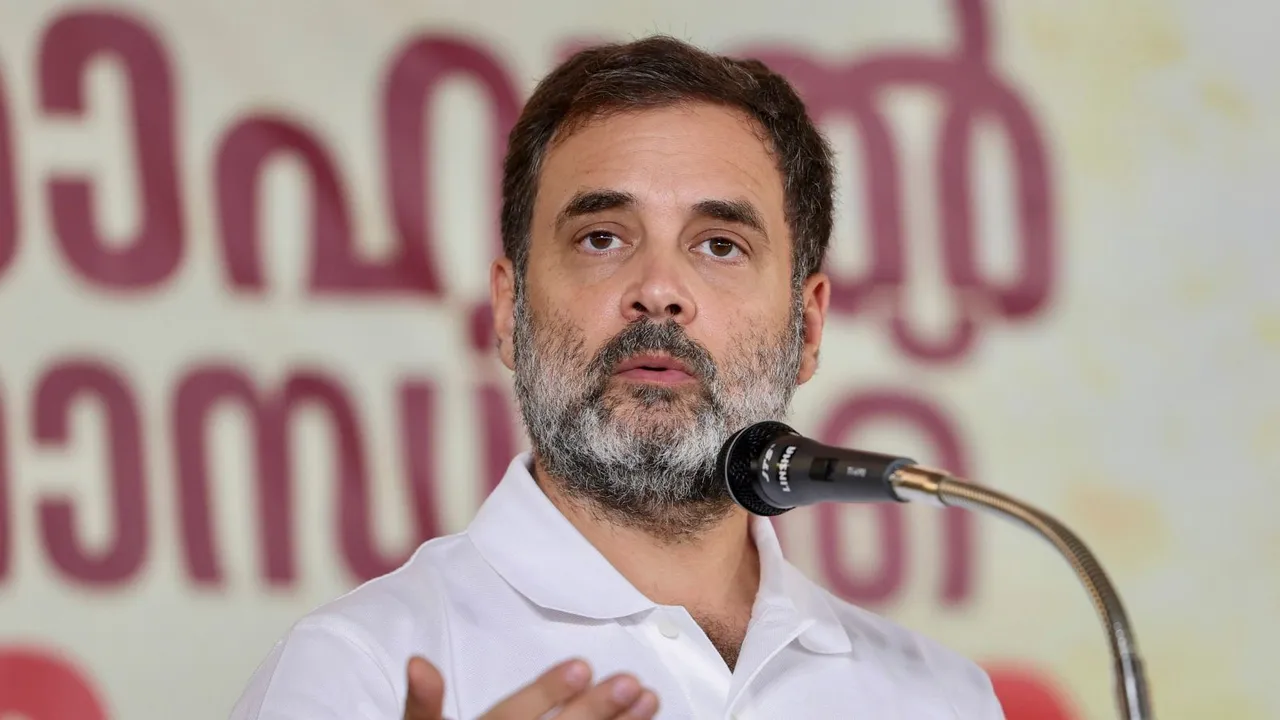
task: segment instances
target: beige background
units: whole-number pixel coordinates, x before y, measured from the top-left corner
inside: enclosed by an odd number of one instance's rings
[[[448,291],[443,297],[314,298],[307,293],[306,185],[295,161],[274,162],[262,185],[268,290],[258,298],[229,291],[218,250],[214,174],[223,133],[252,112],[298,120],[319,138],[339,168],[356,235],[370,258],[390,249],[393,229],[382,165],[382,91],[388,66],[404,45],[423,33],[465,39],[497,59],[521,95],[578,39],[667,32],[717,50],[778,46],[834,64],[894,53],[942,57],[957,45],[957,10],[944,2],[643,3],[357,2],[348,0],[108,3],[159,39],[171,73],[186,249],[182,264],[163,286],[140,292],[105,291],[78,276],[58,249],[45,186],[55,174],[89,174],[104,233],[125,238],[139,218],[124,76],[107,60],[88,73],[86,118],[51,118],[39,108],[38,68],[45,32],[78,3],[0,1],[0,71],[14,152],[20,220],[17,256],[0,274],[0,407],[11,487],[7,522],[14,557],[0,584],[0,648],[38,646],[81,669],[113,718],[223,718],[254,665],[295,618],[357,582],[337,556],[329,430],[318,413],[304,414],[295,428],[297,582],[272,588],[261,579],[248,427],[236,411],[222,411],[213,426],[213,514],[226,580],[219,588],[198,587],[187,575],[181,549],[170,413],[176,385],[194,363],[228,362],[265,386],[307,366],[339,378],[352,397],[376,483],[377,537],[388,552],[413,537],[404,505],[396,388],[405,380],[429,380],[438,386],[439,411],[431,426],[447,532],[463,528],[484,485],[474,388],[508,378],[496,363],[468,346],[470,311],[484,297],[494,209],[490,186],[492,114],[471,82],[445,83],[431,111],[438,127],[427,164],[436,182],[434,229]],[[972,348],[942,362],[915,357],[893,341],[884,308],[831,318],[820,375],[799,392],[791,424],[813,435],[844,399],[882,390],[916,398],[949,420],[974,477],[1042,506],[1074,528],[1102,558],[1133,615],[1161,718],[1280,718],[1273,654],[1280,637],[1280,531],[1274,518],[1280,462],[1280,235],[1279,4],[1019,1],[959,4],[986,11],[991,73],[1008,84],[1030,111],[1047,159],[1053,261],[1051,290],[1038,312],[1015,321],[980,311]],[[1113,717],[1106,645],[1087,598],[1052,550],[1020,530],[988,519],[976,526],[973,593],[954,608],[938,601],[940,514],[916,506],[907,510],[906,574],[897,591],[872,606],[985,662],[1023,664],[1059,684],[1083,719]],[[75,497],[85,542],[105,544],[110,531],[102,415],[91,401],[76,406],[67,448],[34,442],[34,399],[40,378],[61,362],[95,357],[128,379],[142,423],[148,497],[146,562],[127,584],[87,588],[58,571],[41,534],[38,505],[50,493]],[[938,253],[937,138],[947,99],[928,89],[897,88],[878,96],[900,163],[910,279],[903,294],[906,321],[924,337],[944,335],[962,309]],[[1019,247],[1008,137],[990,122],[979,126],[971,188],[984,273],[1017,278]],[[868,267],[863,159],[847,124],[828,124],[842,156],[841,224],[831,266],[846,275]],[[937,445],[910,424],[885,420],[841,441],[941,462]],[[846,570],[867,575],[881,559],[876,510],[843,508]],[[797,511],[779,522],[789,550],[802,567],[826,583],[812,511]]]

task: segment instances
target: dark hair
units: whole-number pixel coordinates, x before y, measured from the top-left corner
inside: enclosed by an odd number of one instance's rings
[[[793,282],[800,282],[820,269],[832,231],[834,170],[830,146],[818,131],[792,85],[759,61],[714,55],[673,38],[659,35],[623,44],[598,45],[576,53],[543,79],[533,92],[511,132],[503,170],[501,229],[504,253],[514,263],[518,284],[522,281],[527,261],[530,229],[541,166],[550,144],[589,120],[616,112],[668,106],[691,101],[713,103],[742,111],[758,125],[775,158],[783,180],[786,219],[793,241]]]

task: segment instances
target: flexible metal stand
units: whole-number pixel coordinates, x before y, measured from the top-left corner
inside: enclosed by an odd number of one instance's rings
[[[1118,594],[1098,562],[1084,544],[1066,527],[1049,515],[1003,494],[951,476],[941,471],[915,465],[898,469],[891,478],[894,490],[904,501],[921,501],[995,514],[1029,528],[1050,542],[1070,564],[1086,588],[1107,631],[1113,662],[1116,695],[1121,717],[1127,720],[1153,720],[1149,692],[1132,630]]]

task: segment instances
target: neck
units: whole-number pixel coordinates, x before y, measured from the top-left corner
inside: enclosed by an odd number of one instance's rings
[[[561,482],[545,473],[539,463],[535,463],[534,477],[549,499],[581,534],[638,590],[655,603],[686,608],[693,612],[730,616],[749,615],[759,584],[759,557],[749,531],[749,515],[743,510],[734,506],[702,526],[697,532],[674,535],[658,531],[641,523],[624,522],[590,500],[566,493]]]

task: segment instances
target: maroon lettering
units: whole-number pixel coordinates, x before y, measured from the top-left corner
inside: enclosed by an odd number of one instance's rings
[[[249,415],[256,444],[256,469],[258,485],[258,526],[263,572],[269,581],[282,585],[294,577],[292,521],[288,483],[288,454],[284,452],[284,429],[274,422],[273,409],[259,397],[249,379],[236,369],[227,367],[203,367],[186,376],[176,392],[172,422],[176,452],[176,473],[183,545],[189,576],[200,584],[221,584],[223,575],[217,556],[210,512],[212,506],[208,478],[207,423],[209,414],[217,402],[236,400]]]
[[[505,391],[495,382],[484,382],[477,388],[475,401],[479,410],[482,425],[480,435],[484,456],[483,469],[485,480],[480,486],[485,496],[500,483],[515,455],[519,451],[513,419],[515,411]]]
[[[54,367],[39,381],[35,397],[33,430],[35,443],[42,447],[65,447],[70,439],[70,416],[73,404],[86,398],[95,400],[102,409],[105,422],[108,453],[107,467],[111,480],[110,504],[113,532],[105,551],[96,552],[86,549],[76,532],[76,510],[70,498],[44,498],[39,507],[40,524],[45,544],[55,565],[69,577],[85,583],[106,585],[127,582],[138,572],[145,558],[148,534],[141,427],[132,394],[123,379],[113,369],[93,360],[65,362]]]
[[[434,430],[430,421],[435,412],[435,387],[425,382],[406,382],[400,386],[402,445],[409,488],[411,514],[415,531],[404,550],[390,554],[379,551],[374,547],[373,528],[377,523],[371,505],[369,488],[361,487],[357,493],[353,487],[344,497],[341,506],[341,527],[343,548],[352,573],[362,581],[388,573],[403,563],[420,543],[440,533],[439,515],[436,504],[437,477],[434,464],[439,461],[435,451]]]
[[[315,378],[291,379],[281,397],[262,397],[244,374],[233,367],[207,366],[192,371],[180,383],[174,400],[173,423],[175,434],[179,506],[188,573],[194,581],[204,584],[220,584],[224,577],[217,556],[210,515],[211,503],[208,475],[207,427],[210,413],[221,402],[236,401],[249,417],[254,439],[258,494],[258,524],[261,568],[266,581],[276,584],[286,584],[296,578],[296,561],[294,549],[291,460],[286,416],[299,397],[301,388],[323,385],[325,381]],[[340,440],[337,446],[341,457],[348,443]],[[330,407],[330,415],[340,415],[343,409]]]
[[[919,397],[893,392],[869,394],[864,401],[867,415],[906,422],[918,429],[931,448],[930,456],[937,459],[934,464],[959,477],[969,478],[972,470],[956,429],[957,424],[945,415],[940,408]],[[971,512],[958,508],[949,508],[941,511],[942,527],[942,575],[938,597],[944,605],[953,606],[971,600],[975,573],[975,520]]]
[[[864,576],[852,572],[844,555],[848,545],[840,535],[840,519],[846,510],[837,505],[823,504],[816,508],[821,568],[832,590],[852,602],[874,604],[886,602],[902,589],[907,570],[905,521],[901,507],[894,505],[877,505],[873,507],[879,527],[881,555],[880,566]],[[837,405],[821,427],[820,436],[824,442],[839,445],[853,444],[857,431],[874,422],[887,421],[905,422],[919,429],[933,445],[939,465],[960,476],[967,475],[966,463],[952,423],[936,408],[923,400],[898,392],[880,391],[856,395]],[[956,605],[969,599],[972,595],[974,542],[973,520],[963,509],[944,509],[942,534],[943,574],[938,596],[944,605]]]
[[[128,80],[133,118],[133,144],[137,149],[137,173],[141,180],[139,229],[119,247],[103,238],[94,211],[94,187],[88,178],[58,177],[48,183],[55,232],[66,259],[85,279],[111,288],[142,288],[156,285],[170,276],[180,262],[183,250],[183,222],[174,125],[174,103],[170,66],[162,46],[152,32],[134,20],[118,13],[85,11],[64,15],[51,25],[41,44],[39,57],[41,106],[46,113],[76,117],[85,113],[85,75],[90,63],[103,57],[115,59]]]
[[[848,544],[840,532],[840,517],[848,511],[840,505],[824,503],[816,507],[821,568],[832,591],[852,603],[870,605],[883,603],[899,591],[903,583],[906,570],[904,522],[900,508],[888,505],[875,505],[871,509],[877,519],[879,532],[880,565],[869,573],[863,574],[854,571],[843,555]]]
[[[832,270],[832,310],[851,315],[866,309],[875,296],[885,296],[891,308],[889,328],[897,345],[905,354],[926,361],[953,361],[967,353],[976,337],[977,323],[985,312],[1009,320],[1025,320],[1039,313],[1052,293],[1054,244],[1049,172],[1044,142],[1026,104],[1006,82],[994,74],[988,62],[987,12],[983,0],[954,0],[960,39],[956,52],[938,55],[910,51],[877,54],[843,66],[822,64],[788,50],[766,49],[748,52],[788,76],[797,87],[816,121],[842,115],[851,118],[858,129],[864,163],[862,177],[867,196],[866,234],[870,243],[871,269],[861,278]],[[955,326],[939,340],[922,338],[904,313],[904,289],[909,281],[900,168],[889,123],[877,105],[877,98],[890,88],[921,87],[937,92],[948,104],[935,159],[939,180],[941,242],[947,280],[954,288],[959,311]],[[978,121],[994,122],[1010,142],[1017,197],[1013,205],[1017,217],[1021,263],[1016,280],[1004,287],[983,276],[976,264],[972,206],[975,193],[971,171],[971,149],[974,127]]]
[[[367,471],[361,432],[349,399],[339,385],[313,374],[293,377],[285,387],[284,414],[296,402],[309,399],[326,408],[334,425],[338,463],[338,476],[336,501],[341,549],[351,571],[362,581],[387,573],[403,562],[409,552],[386,555],[376,547],[373,528],[377,523],[373,516],[371,480]],[[435,517],[429,475],[411,475],[411,503],[420,531],[423,514],[431,523]],[[410,546],[416,546],[419,541],[415,537]]]
[[[480,430],[479,434],[484,456],[483,469],[485,480],[480,486],[483,496],[487,496],[501,481],[518,448],[514,420],[517,410],[499,383],[486,379],[475,389],[475,402],[480,414]],[[494,332],[491,306],[486,303],[479,303],[471,309],[469,327],[469,338],[472,349],[482,362],[491,363],[496,356],[494,345]]]
[[[31,720],[63,720],[69,718],[80,720],[107,720],[108,716],[103,702],[86,675],[69,663],[42,650],[21,648],[2,648],[0,652],[0,716],[7,717],[13,715]]]
[[[405,381],[399,388],[402,457],[408,475],[415,521],[418,532],[415,545],[442,533],[435,497],[437,482],[437,465],[440,461],[436,448],[435,433],[431,419],[435,416],[436,394],[433,384],[419,381]],[[384,560],[381,564],[367,563],[360,569],[355,569],[358,577],[369,578],[388,572],[408,557],[407,552],[403,557]],[[364,535],[369,536],[368,524],[373,518],[367,513],[361,521]]]
[[[343,556],[353,574],[362,580],[384,574],[403,562],[411,550],[387,554],[376,548],[370,483],[361,431],[349,397],[337,382],[314,371],[290,375],[279,393],[260,392],[243,373],[232,367],[208,366],[191,371],[180,384],[174,401],[173,424],[175,431],[179,504],[188,574],[201,584],[219,584],[224,580],[211,524],[207,428],[210,413],[223,401],[234,401],[248,413],[255,450],[258,497],[258,530],[261,543],[260,563],[265,581],[283,586],[297,579],[293,510],[293,462],[290,450],[290,426],[296,410],[308,403],[323,410],[330,422],[334,437],[336,522]],[[434,496],[434,477],[427,462],[432,458],[425,428],[432,407],[430,390],[412,386],[402,393],[402,425],[405,429],[412,516],[416,524],[412,547],[436,533],[437,519]]]
[[[232,288],[260,292],[265,289],[259,221],[263,201],[259,190],[263,168],[268,161],[284,155],[299,159],[308,176],[310,192],[310,244],[312,248],[310,284],[315,291],[376,286],[377,278],[372,267],[355,263],[352,230],[345,196],[335,164],[319,140],[301,126],[279,118],[253,117],[239,123],[225,135],[217,155],[215,175],[219,224],[228,280]]]
[[[492,355],[496,345],[496,335],[493,320],[492,306],[487,302],[480,302],[473,305],[468,317],[468,338],[470,342],[471,349],[481,357]]]
[[[9,118],[6,89],[2,77],[0,77],[0,279],[4,276],[8,267],[16,255],[19,226],[19,206],[17,198],[16,169]]]
[[[496,250],[500,245],[497,218],[497,198],[501,198],[501,165],[508,134],[519,112],[519,100],[509,74],[495,57],[482,48],[459,38],[428,36],[416,40],[399,53],[390,70],[384,98],[384,144],[383,155],[399,246],[396,255],[375,270],[379,287],[439,297],[444,291],[435,253],[436,240],[431,229],[435,213],[429,167],[428,139],[432,136],[433,123],[428,112],[430,102],[443,81],[458,75],[474,79],[487,94],[493,110],[491,146],[494,152],[488,164],[494,223],[490,238]]]

